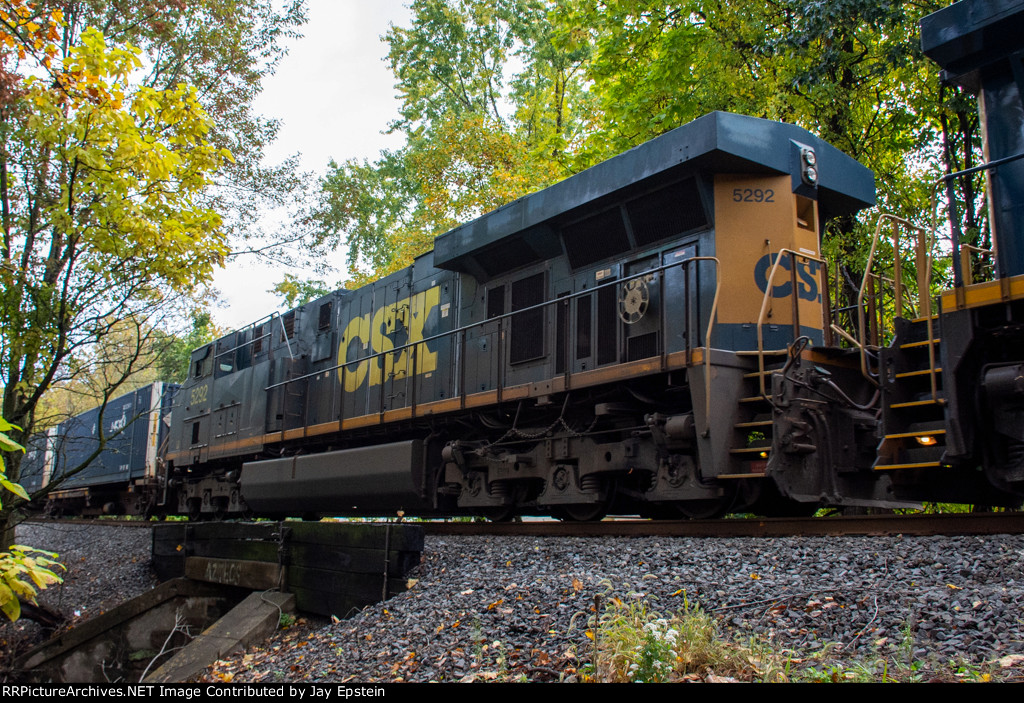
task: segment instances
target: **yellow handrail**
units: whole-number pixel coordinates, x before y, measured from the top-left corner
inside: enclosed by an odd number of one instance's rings
[[[798,252],[787,248],[783,248],[778,251],[768,277],[764,296],[758,318],[757,327],[759,385],[762,397],[767,398],[765,383],[765,366],[764,357],[767,352],[764,350],[763,333],[763,326],[765,322],[769,305],[772,298],[773,280],[783,258],[783,254],[788,254],[791,259],[791,274],[795,280],[797,258],[819,263],[820,275],[824,275],[825,269],[825,263],[823,259],[803,252]],[[797,287],[794,279],[792,292],[794,313],[793,325],[799,331],[799,304]],[[827,281],[823,280],[821,284],[823,291]],[[785,350],[771,350],[781,354]]]

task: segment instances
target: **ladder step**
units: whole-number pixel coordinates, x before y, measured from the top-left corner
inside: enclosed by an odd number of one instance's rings
[[[778,350],[766,350],[762,352],[755,350],[741,350],[734,353],[738,356],[747,357],[755,357],[762,355],[767,359],[773,357],[779,359],[783,359],[789,355],[789,349],[780,349]]]
[[[755,421],[736,423],[735,427],[739,429],[741,428],[745,429],[748,428],[765,427],[769,427],[773,425],[773,420],[758,420],[760,421]]]
[[[931,369],[922,369],[922,370],[900,373],[895,374],[895,378],[899,379],[930,375],[931,373]],[[935,373],[939,375],[942,371],[942,367],[935,368]]]
[[[739,448],[730,450],[731,454],[739,455],[744,454],[757,454],[759,457],[764,458],[770,453],[771,447],[769,446],[762,446],[760,447],[755,447]]]
[[[770,369],[766,369],[762,372],[763,371],[757,371],[744,374],[743,378],[758,378],[762,376],[769,376],[774,373],[781,372],[781,367],[778,368]]]
[[[940,337],[932,340],[926,340],[915,342],[906,343],[899,346],[900,349],[907,349],[925,347],[931,344],[939,344],[941,341]]]
[[[935,320],[939,318],[938,314],[934,314],[929,317],[920,317],[911,319],[910,322],[912,324],[926,323],[928,319]]]
[[[938,468],[942,466],[941,462],[937,461],[931,462],[912,463],[900,464],[880,465],[874,466],[874,470],[894,470],[920,468]]]
[[[937,435],[944,435],[947,431],[944,429],[938,429],[934,430],[921,430],[895,434],[885,435],[885,439],[891,439],[910,438],[923,437]]]
[[[943,398],[939,398],[937,399],[930,399],[892,404],[890,407],[894,409],[913,407],[919,407],[933,405],[944,406],[947,401]]]

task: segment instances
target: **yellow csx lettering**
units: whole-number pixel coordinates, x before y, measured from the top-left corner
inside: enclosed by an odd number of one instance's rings
[[[416,374],[422,374],[436,371],[438,354],[429,350],[425,344],[407,348],[393,354],[385,354],[396,347],[394,336],[403,331],[408,331],[407,340],[400,342],[397,347],[423,340],[426,320],[440,302],[440,287],[433,288],[380,308],[373,313],[351,319],[344,330],[339,349],[339,364],[345,364],[348,347],[355,342],[365,348],[368,344],[372,353],[383,354],[377,358],[349,364],[338,370],[339,382],[343,382],[345,392],[355,391],[369,378],[369,385],[373,386],[394,377],[400,378],[412,373],[412,349],[416,349]]]

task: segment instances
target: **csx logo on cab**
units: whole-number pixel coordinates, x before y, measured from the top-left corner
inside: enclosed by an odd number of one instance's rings
[[[373,354],[381,354],[423,339],[426,322],[431,312],[438,306],[440,298],[440,287],[434,287],[391,304],[380,307],[374,313],[352,318],[345,327],[339,349],[338,364],[346,364],[349,347],[354,343]],[[412,349],[416,350],[416,374],[432,373],[437,367],[437,353],[429,350],[425,343],[414,347],[410,347],[393,354],[388,354],[356,363],[352,362],[338,369],[339,381],[344,380],[344,391],[349,392],[357,390],[369,376],[369,386],[379,385],[382,381],[412,373]]]
[[[819,262],[797,257],[796,268],[796,277],[798,298],[810,301],[821,302],[821,297],[818,280]],[[772,297],[783,298],[791,295],[793,279],[791,272],[794,258],[788,254],[784,254],[779,265],[780,270],[775,273],[772,290]],[[758,260],[754,268],[755,282],[762,293],[766,291],[771,268],[780,254],[766,254]]]

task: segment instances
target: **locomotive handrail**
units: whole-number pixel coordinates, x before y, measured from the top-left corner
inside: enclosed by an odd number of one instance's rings
[[[928,290],[928,278],[923,275],[920,257],[924,250],[921,235],[926,234],[926,230],[901,217],[887,213],[881,213],[878,218],[858,295],[858,345],[862,375],[878,388],[881,384],[868,368],[868,347],[865,326],[864,302],[871,272],[883,222],[890,221],[918,231],[918,303],[927,311],[925,315],[929,320],[929,340],[931,331],[930,314],[930,294]],[[898,227],[893,227],[893,234],[895,307],[896,315],[903,315],[902,274]]]
[[[972,264],[971,263],[971,253],[977,253],[983,256],[989,256],[993,254],[995,250],[991,249],[963,243],[960,244],[960,272],[961,280],[973,280],[971,273]]]
[[[268,322],[272,322],[274,318],[280,317],[280,313],[276,311],[258,318],[252,322],[233,329],[229,333],[236,335],[240,332],[259,327]],[[270,332],[237,345],[229,350],[215,354],[214,358],[225,355],[261,340],[272,336]]]
[[[215,354],[214,359],[225,356],[245,347],[252,345],[256,342],[273,336],[269,333],[267,333],[237,345],[227,350]],[[236,334],[239,332],[248,328],[247,327],[236,330],[231,334]]]
[[[681,261],[666,264],[595,286],[589,289],[540,303],[511,312],[493,316],[485,320],[475,322],[395,347],[382,352],[377,352],[358,358],[266,386],[265,391],[292,383],[305,380],[355,364],[358,364],[397,353],[444,338],[467,332],[474,328],[493,323],[501,324],[505,319],[591,294],[598,290],[617,285],[655,273],[661,273],[669,269],[683,266],[696,261],[711,261],[719,265],[717,257],[690,257]],[[712,311],[707,333],[710,334],[713,324],[713,317],[717,307],[719,284],[716,277],[716,294],[713,300]]]
[[[944,175],[937,179],[933,185],[931,195],[931,237],[929,253],[935,245],[937,226],[937,210],[938,188],[956,179],[1000,166],[1017,160],[1024,159],[1024,151],[1016,154],[991,161],[966,169]],[[950,231],[950,237],[954,262],[959,256],[959,249],[961,244]],[[958,271],[954,265],[954,288],[961,288],[964,282],[958,279]],[[929,257],[928,264],[929,282],[931,273],[931,257]]]
[[[786,248],[781,248],[776,254],[774,261],[768,275],[763,299],[758,318],[757,327],[759,386],[762,397],[767,398],[767,391],[765,383],[765,354],[770,352],[764,349],[763,328],[766,318],[769,302],[773,297],[773,283],[775,275],[780,266],[784,254],[788,254],[792,262],[790,269],[793,305],[794,338],[800,337],[799,300],[796,276],[796,257],[810,261],[817,262],[822,276],[826,270],[826,264],[823,259],[803,252],[799,252]],[[823,290],[826,282],[822,281]],[[787,350],[776,350],[780,353]]]
[[[291,348],[289,337],[287,330],[284,325],[284,316],[279,315],[277,318],[279,322],[281,328],[282,338],[286,345],[289,355],[290,359],[294,360],[294,354]]]
[[[605,288],[619,286],[628,281],[653,274],[660,274],[672,268],[687,266],[696,262],[706,261],[714,263],[716,271],[715,280],[715,290],[704,339],[706,347],[710,351],[710,339],[716,316],[721,287],[720,262],[717,257],[694,256],[610,281],[588,289],[550,300],[512,312],[505,313],[383,351],[345,362],[266,386],[265,391],[302,381],[341,369],[343,376],[347,367],[389,356],[411,349],[413,368],[411,376],[416,377],[417,348],[443,338],[458,338],[460,342],[459,370],[460,378],[459,394],[464,404],[466,392],[464,380],[461,376],[465,369],[465,347],[466,333],[472,329],[494,323],[502,330],[504,321],[520,314],[567,302]],[[711,393],[710,353],[704,353],[705,373],[706,418],[710,417]],[[499,360],[499,377],[496,390],[500,395],[504,385],[501,377],[503,366]],[[572,377],[571,365],[566,363],[567,379]],[[665,357],[665,342],[661,344],[660,357]],[[688,334],[686,341],[688,351],[692,344]],[[503,346],[499,341],[499,355]],[[706,426],[705,434],[711,429]]]
[[[997,167],[1024,158],[1024,151],[1017,154],[987,162],[974,167],[943,175],[934,182],[931,191],[931,212],[930,229],[926,234],[927,240],[921,244],[922,251],[926,253],[924,282],[927,286],[927,295],[922,299],[927,302],[924,316],[926,320],[931,388],[931,400],[938,400],[937,376],[935,360],[935,339],[932,315],[930,286],[933,268],[933,252],[937,240],[938,216],[937,209],[939,188],[955,179]],[[951,230],[950,234],[954,281],[954,290],[958,303],[962,300],[964,283],[956,264],[956,259],[960,257],[961,244]],[[999,277],[1002,282],[1005,278]]]
[[[1020,153],[981,164],[977,166],[943,175],[932,184],[930,201],[931,219],[930,238],[928,252],[932,251],[936,242],[938,191],[939,187],[955,179],[975,174],[981,171],[988,170],[1017,160],[1024,159],[1024,151]],[[968,245],[962,245],[950,231],[951,251],[954,261],[960,257],[960,246],[966,246],[970,249],[977,249]],[[961,273],[954,264],[954,289],[960,289],[964,285]],[[928,256],[927,269],[929,283],[931,278],[932,268],[932,257]]]

